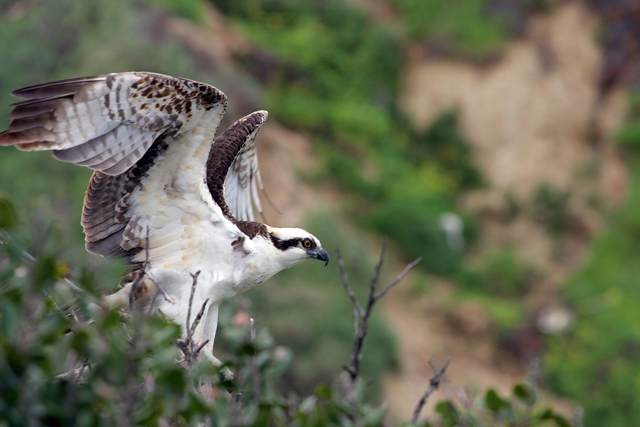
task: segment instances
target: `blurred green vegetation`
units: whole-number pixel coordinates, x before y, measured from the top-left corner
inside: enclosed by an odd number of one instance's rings
[[[325,159],[324,177],[335,180],[354,197],[347,211],[364,226],[393,238],[408,258],[423,256],[422,267],[439,274],[452,274],[459,268],[460,254],[450,249],[440,223],[441,214],[456,211],[456,197],[463,191],[481,186],[482,180],[472,161],[467,142],[459,131],[455,112],[446,112],[426,130],[417,131],[400,110],[397,100],[403,62],[401,51],[402,36],[389,25],[373,20],[364,11],[343,0],[318,1],[249,0],[245,1],[215,1],[216,5],[257,44],[275,56],[278,65],[267,77],[266,104],[272,115],[282,123],[310,132]],[[466,238],[473,238],[473,222],[468,220]]]
[[[568,211],[568,204],[570,197],[570,192],[558,190],[545,182],[537,188],[533,196],[532,204],[534,220],[546,228],[549,233],[555,236],[559,236],[565,232],[570,221],[570,217]]]
[[[159,5],[169,11],[176,15],[187,19],[196,23],[200,23],[203,19],[206,9],[207,0],[144,0],[149,3]]]
[[[418,39],[428,38],[437,40],[448,45],[453,52],[471,56],[478,56],[495,51],[503,45],[507,38],[507,33],[504,22],[499,18],[488,15],[487,11],[490,5],[495,2],[488,0],[464,0],[456,1],[455,8],[446,2],[435,0],[425,0],[421,1],[409,0],[393,0],[402,16],[408,32],[411,37]]]
[[[397,104],[403,69],[403,46],[408,40],[444,42],[452,53],[474,58],[497,51],[507,39],[509,22],[486,12],[493,1],[467,0],[455,2],[392,0],[401,18],[398,24],[375,19],[346,0],[215,0],[213,4],[276,62],[264,76],[266,87],[264,105],[276,120],[310,134],[325,164],[320,177],[334,180],[352,196],[343,210],[366,228],[390,236],[407,260],[423,255],[421,267],[430,273],[449,275],[482,301],[498,324],[511,326],[520,321],[517,300],[526,289],[532,271],[507,249],[488,254],[473,265],[462,268],[463,252],[453,251],[439,222],[443,213],[458,212],[465,222],[464,238],[473,243],[477,221],[458,211],[457,196],[484,184],[453,112],[445,112],[426,129],[415,129]],[[22,153],[11,148],[0,151],[0,227],[11,228],[16,243],[2,246],[0,261],[0,338],[3,386],[0,409],[10,426],[29,416],[52,425],[69,425],[71,409],[78,425],[96,425],[115,420],[121,404],[113,399],[114,391],[127,386],[125,374],[104,367],[123,365],[112,361],[131,361],[137,381],[158,375],[157,388],[145,392],[146,405],[135,414],[142,425],[156,425],[159,418],[177,420],[178,425],[194,425],[200,410],[211,409],[187,386],[179,390],[171,384],[191,384],[196,380],[173,366],[175,329],[159,318],[139,327],[143,338],[132,360],[119,314],[103,314],[74,337],[63,333],[73,325],[59,308],[65,301],[43,297],[68,264],[88,266],[76,275],[90,295],[112,291],[125,267],[85,253],[79,221],[82,197],[91,172],[53,160],[49,153]],[[129,70],[148,70],[202,80],[218,86],[219,76],[203,72],[176,39],[154,30],[161,9],[199,23],[208,4],[203,0],[71,0],[23,2],[0,0],[0,113],[6,128],[10,90],[54,79]],[[613,426],[635,425],[640,417],[633,400],[640,383],[638,312],[635,308],[638,286],[640,174],[634,172],[627,206],[611,219],[611,228],[595,244],[589,264],[567,284],[566,294],[581,318],[571,336],[551,339],[547,364],[554,389],[583,403],[589,424]],[[247,295],[259,326],[266,323],[277,341],[289,346],[295,355],[291,368],[280,373],[274,389],[309,393],[319,381],[336,376],[350,348],[350,305],[339,283],[334,262],[326,270],[310,264],[287,271]],[[346,232],[331,213],[311,217],[307,229],[321,237],[327,249],[342,248],[353,284],[366,284],[371,273],[370,244]],[[375,379],[395,364],[393,338],[380,319],[375,317],[363,370],[365,379]],[[534,198],[537,219],[554,234],[567,227],[567,195],[542,186]],[[617,137],[637,172],[640,137],[640,94],[631,99],[633,118]],[[318,387],[298,425],[326,425],[309,419],[322,413],[338,413],[343,407],[329,387]],[[54,377],[85,356],[100,367],[87,383],[73,384]],[[473,415],[447,404],[439,406],[440,425],[475,425]],[[501,420],[517,405],[487,393],[490,419]],[[25,277],[16,277],[24,263],[22,249],[36,256],[37,262]],[[234,355],[233,329],[228,318],[221,321],[222,336],[229,335],[228,355]],[[566,426],[552,413],[541,411],[535,421]],[[275,398],[250,408],[275,410],[283,402]],[[261,349],[273,365],[275,347],[268,340]],[[33,332],[33,341],[23,343],[17,332]],[[368,398],[379,397],[376,380]],[[497,293],[506,303],[496,303],[490,293]],[[14,228],[20,223],[34,234]],[[95,419],[97,410],[104,412],[103,420]],[[528,398],[515,393],[520,405]],[[15,209],[5,197],[18,201]],[[526,6],[540,2],[521,0]]]
[[[339,381],[337,365],[331,374],[314,383],[313,392],[298,394],[287,375],[292,358],[291,350],[275,342],[268,329],[258,326],[254,333],[249,325],[232,321],[234,314],[246,309],[227,304],[221,314],[219,336],[226,342],[228,366],[234,371],[234,379],[222,381],[210,363],[202,360],[189,367],[176,363],[181,354],[175,343],[180,336],[179,327],[160,316],[149,316],[134,312],[127,315],[98,307],[99,291],[93,270],[77,265],[69,265],[59,257],[58,247],[63,243],[56,237],[15,221],[15,209],[7,199],[2,201],[0,213],[0,342],[0,425],[127,426],[299,426],[385,426],[386,408],[370,404],[365,396],[366,382],[359,377],[352,387],[344,376]],[[459,408],[451,400],[440,403],[431,423],[404,424],[414,426],[467,426],[471,420],[478,427],[491,426],[500,420],[509,420],[517,425],[546,426],[569,426],[563,418],[537,401],[535,389],[525,382],[515,388],[513,398],[503,398],[493,390],[488,391],[479,409]],[[386,350],[378,343],[365,347],[364,360]],[[319,352],[324,356],[333,350],[330,342],[322,342],[326,347]],[[348,316],[333,316],[350,326]],[[70,288],[69,278],[78,286]],[[31,254],[24,252],[34,248],[38,251]]]
[[[482,254],[475,263],[462,268],[458,277],[460,285],[465,289],[478,293],[489,293],[498,297],[523,297],[528,289],[534,273],[532,268],[524,265],[512,248],[504,247]]]
[[[611,214],[608,227],[593,243],[589,260],[565,285],[565,296],[578,315],[578,321],[569,335],[551,339],[546,361],[549,371],[549,381],[555,390],[584,403],[585,417],[591,425],[604,425],[612,427],[635,425],[640,421],[640,411],[636,397],[640,392],[640,311],[637,306],[640,299],[640,211],[640,143],[640,96],[635,92],[630,99],[630,119],[619,131],[618,138],[622,149],[626,152],[631,174],[626,202],[622,208]]]

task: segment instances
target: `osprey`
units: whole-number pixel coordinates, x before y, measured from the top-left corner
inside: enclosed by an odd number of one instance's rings
[[[199,272],[192,303],[196,309],[204,307],[204,315],[192,336],[197,343],[210,342],[203,348],[212,361],[217,362],[212,353],[220,302],[263,282],[278,272],[313,257],[328,263],[329,257],[317,238],[302,229],[271,227],[253,220],[253,209],[261,210],[258,192],[262,187],[255,142],[257,132],[267,118],[267,111],[257,111],[237,121],[219,136],[215,134],[227,105],[227,96],[214,87],[191,80],[144,72],[126,72],[46,83],[17,90],[12,95],[26,100],[13,105],[9,130],[0,133],[0,146],[15,146],[21,150],[52,150],[56,159],[94,169],[85,197],[82,218],[87,251],[107,257],[123,256],[133,267],[123,288],[105,299],[109,306],[133,304],[160,311],[181,326],[184,336],[190,327],[187,322],[194,273]]]

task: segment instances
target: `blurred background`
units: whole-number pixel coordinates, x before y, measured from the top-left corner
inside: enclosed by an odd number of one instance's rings
[[[271,203],[263,202],[268,224],[304,227],[320,238],[328,252],[341,249],[353,287],[363,296],[384,236],[391,238],[384,280],[390,280],[409,262],[421,255],[424,261],[381,304],[364,351],[364,377],[374,379],[370,397],[389,406],[392,419],[408,419],[432,372],[428,362],[453,356],[443,393],[454,398],[460,390],[509,389],[524,377],[537,383],[552,406],[569,415],[581,405],[587,425],[614,426],[640,425],[640,244],[640,22],[640,1],[632,0],[209,0],[0,0],[0,128],[7,128],[11,90],[45,81],[122,71],[151,71],[199,80],[214,85],[230,97],[224,126],[253,110],[268,109],[271,117],[259,136],[260,165]],[[273,334],[277,343],[293,348],[294,362],[285,378],[288,386],[301,393],[335,376],[348,361],[352,340],[350,303],[342,288],[336,262],[323,269],[305,264],[286,271],[229,305],[229,310],[246,310]],[[39,238],[34,253],[51,244],[72,270],[89,269],[106,293],[115,289],[125,266],[85,253],[79,215],[90,171],[54,161],[49,153],[23,153],[7,147],[0,152],[0,205],[10,200],[23,224]]]

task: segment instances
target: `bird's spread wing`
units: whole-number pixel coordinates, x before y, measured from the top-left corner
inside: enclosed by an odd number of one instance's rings
[[[0,145],[14,145],[23,150],[53,150],[56,159],[85,166],[108,175],[117,175],[126,171],[140,159],[162,134],[175,138],[199,126],[205,127],[214,133],[225,110],[227,101],[226,96],[214,87],[194,81],[145,72],[129,72],[60,81],[33,86],[15,91],[12,95],[26,100],[15,104],[10,116],[12,120],[7,131],[0,133]]]
[[[256,136],[259,129],[268,117],[267,111],[257,111],[237,121],[216,139],[210,153],[208,167],[208,176],[213,178],[211,162],[215,158],[229,157],[233,160],[226,173],[226,177],[221,173],[215,179],[224,181],[224,199],[216,198],[218,204],[225,201],[233,215],[240,221],[254,221],[254,207],[261,214],[262,210],[258,193],[258,189],[263,190],[263,186],[259,168],[256,146]]]
[[[191,236],[187,231],[198,228],[185,226],[203,221],[217,209],[207,192],[203,180],[208,151],[226,106],[226,96],[214,87],[193,81],[155,74],[134,72],[68,80],[29,87],[13,92],[16,96],[27,100],[14,105],[8,130],[0,134],[0,145],[14,145],[23,150],[53,150],[55,158],[89,167],[95,170],[86,193],[82,221],[85,230],[87,250],[104,256],[122,255],[132,258],[144,247],[147,236],[157,259],[170,252],[184,253],[180,246],[187,239],[198,240],[197,231]]]

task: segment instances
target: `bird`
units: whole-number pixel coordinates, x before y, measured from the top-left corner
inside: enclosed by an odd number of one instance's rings
[[[263,189],[256,148],[256,134],[267,118],[267,111],[257,111],[238,120],[221,134],[215,135],[227,107],[227,95],[213,86],[192,80],[148,72],[121,72],[104,75],[56,81],[18,89],[11,94],[23,100],[12,105],[9,128],[0,134],[0,146],[14,146],[23,151],[51,150],[55,159],[87,167],[94,170],[85,195],[81,222],[87,251],[108,258],[124,258],[131,267],[120,290],[104,298],[105,305],[112,307],[137,307],[160,312],[180,326],[184,338],[189,333],[213,364],[221,364],[212,354],[221,302],[262,283],[280,271],[312,258],[329,263],[329,255],[315,236],[300,228],[277,228],[254,220],[254,209],[262,213],[258,192]],[[192,305],[195,311],[202,307],[202,318],[190,333],[189,317]]]

